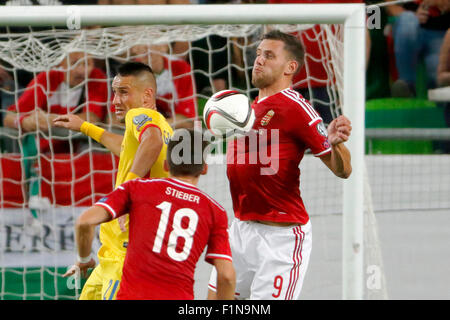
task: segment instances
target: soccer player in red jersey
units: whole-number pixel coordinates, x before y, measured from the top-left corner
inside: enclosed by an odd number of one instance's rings
[[[217,293],[219,299],[234,299],[235,277],[227,231],[228,224],[225,210],[214,200],[196,187],[200,175],[208,171],[202,155],[207,143],[203,141],[201,132],[179,128],[173,135],[168,145],[166,165],[170,173],[170,178],[160,179],[135,179],[126,182],[86,211],[78,218],[75,229],[76,240],[79,256],[89,256],[96,225],[129,213],[129,242],[124,264],[123,274],[117,299],[129,299],[184,300],[193,299],[194,273],[196,263],[207,245],[205,260],[214,265],[217,270]],[[88,264],[78,263],[82,275],[86,274]]]
[[[251,134],[256,135],[258,140],[265,140],[267,158],[271,161],[264,161],[260,158],[253,162],[249,160],[256,150],[248,137],[242,137],[229,144],[227,152],[227,174],[229,181],[235,216],[229,231],[233,262],[236,269],[236,297],[240,299],[298,299],[309,260],[312,239],[311,224],[299,191],[300,175],[299,165],[307,148],[327,166],[337,177],[346,178],[351,174],[350,154],[344,143],[350,137],[351,127],[349,119],[342,115],[333,120],[326,129],[320,116],[300,94],[290,88],[293,77],[303,64],[304,52],[302,44],[293,36],[274,29],[264,35],[257,49],[252,76],[252,84],[259,89],[259,94],[252,105],[256,118]],[[209,298],[214,300],[216,287],[214,269],[209,284]],[[258,143],[259,148],[265,144]]]

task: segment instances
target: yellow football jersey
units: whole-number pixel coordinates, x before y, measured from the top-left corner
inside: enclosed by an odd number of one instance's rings
[[[169,173],[164,170],[164,160],[166,159],[167,145],[173,132],[171,127],[163,116],[158,112],[154,110],[146,108],[135,108],[129,110],[126,115],[125,124],[125,132],[121,147],[120,157],[115,187],[117,188],[120,184],[124,183],[126,177],[132,166],[140,141],[141,136],[145,129],[150,126],[154,126],[160,129],[163,141],[163,146],[157,160],[151,168],[149,176],[152,178],[157,178],[168,177]],[[124,232],[121,231],[117,219],[109,222],[101,224],[100,231],[100,239],[102,246],[106,246],[118,254],[126,254],[126,244],[128,241],[128,231]],[[128,220],[126,225],[128,230]]]

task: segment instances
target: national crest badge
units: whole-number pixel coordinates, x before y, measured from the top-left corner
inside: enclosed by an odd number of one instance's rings
[[[261,120],[261,126],[267,126],[274,115],[276,113],[272,110],[269,110],[263,117]]]

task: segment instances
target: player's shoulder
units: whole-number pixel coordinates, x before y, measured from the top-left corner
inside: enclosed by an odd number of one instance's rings
[[[192,192],[196,194],[207,203],[208,203],[217,211],[225,212],[226,214],[226,210],[213,198],[208,194],[200,189],[196,186],[187,183],[177,179],[172,178],[168,178],[166,179],[160,179],[163,180],[167,183],[184,190],[184,191],[189,192],[187,191]]]
[[[304,104],[310,104],[299,92],[289,88],[283,90],[279,92],[278,97],[280,99],[281,99],[290,105],[299,106],[297,105]]]
[[[126,117],[127,121],[131,121],[134,125],[138,125],[148,121],[152,121],[159,120],[162,115],[157,111],[152,109],[146,108],[134,108],[132,109],[131,109],[127,112]]]
[[[286,111],[291,114],[295,114],[308,121],[308,123],[312,123],[317,121],[321,118],[319,114],[313,107],[308,100],[307,100],[298,92],[292,89],[284,89],[279,94],[279,98],[283,100],[283,104]]]
[[[139,108],[134,108],[130,109],[127,113],[127,115],[136,115],[140,114],[155,115],[159,113],[159,112],[153,109],[141,107]]]
[[[161,188],[161,185],[165,185],[167,183],[165,183],[167,179],[163,178],[135,178],[137,179],[128,180],[116,188],[124,190],[127,189],[133,193],[134,192],[139,192],[145,189],[148,191],[148,189]]]

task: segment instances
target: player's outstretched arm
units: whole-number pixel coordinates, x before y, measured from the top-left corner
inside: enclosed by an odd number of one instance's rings
[[[70,130],[75,131],[81,132],[88,136],[92,138],[103,145],[116,156],[120,156],[121,144],[123,139],[122,135],[115,134],[97,126],[84,120],[78,116],[73,114],[68,114],[62,115],[54,119],[53,124],[58,127],[62,127]]]
[[[350,120],[342,115],[332,121],[328,127],[328,140],[331,145],[332,152],[321,156],[321,159],[335,175],[341,178],[348,178],[352,172],[351,161],[351,156],[349,151],[344,144],[349,138],[352,129]]]
[[[235,271],[231,261],[223,259],[214,259],[214,265],[217,271],[217,290],[215,298],[219,300],[234,300],[235,293],[236,279]]]
[[[78,253],[78,259],[75,265],[65,274],[62,276],[67,277],[74,274],[78,268],[84,278],[87,276],[87,270],[95,266],[95,260],[91,257],[92,243],[95,233],[95,227],[101,223],[109,221],[111,219],[111,215],[103,207],[97,206],[92,206],[81,214],[79,218],[77,219],[75,227],[75,237]]]

